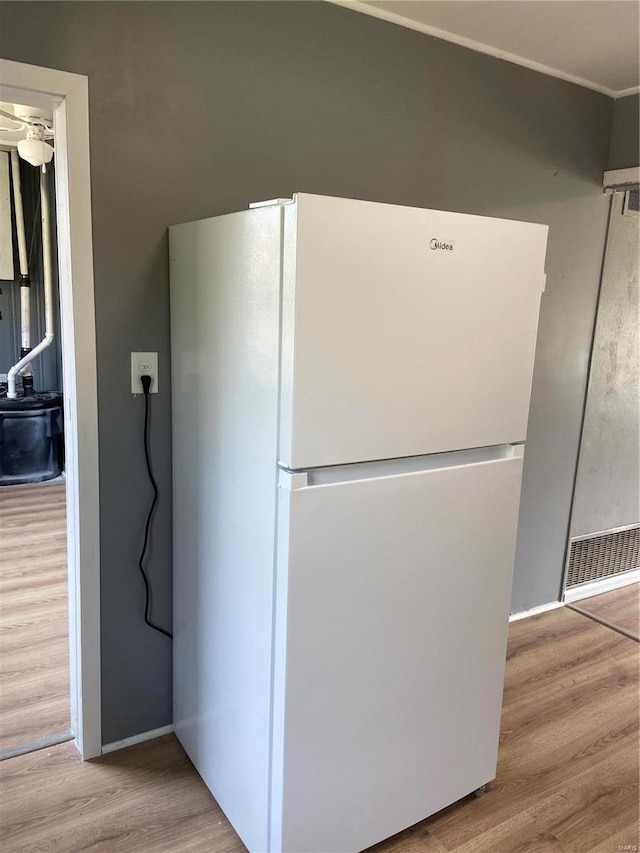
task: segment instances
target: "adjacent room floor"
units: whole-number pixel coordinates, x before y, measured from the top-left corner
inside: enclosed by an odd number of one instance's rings
[[[0,487],[0,751],[68,731],[70,726],[68,609],[65,483],[60,479],[39,484]]]
[[[585,613],[630,633],[640,640],[640,583],[634,583],[624,587],[574,602],[574,606]]]
[[[376,853],[609,853],[638,844],[638,643],[570,610],[563,608],[511,624],[497,777],[483,798],[470,797],[372,849]],[[155,853],[240,853],[245,849],[201,781],[173,735],[81,764],[71,743],[10,759],[0,764],[1,802],[0,848],[7,853],[38,850]]]

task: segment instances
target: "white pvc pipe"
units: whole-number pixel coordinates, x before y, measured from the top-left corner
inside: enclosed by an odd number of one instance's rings
[[[37,345],[23,358],[12,367],[8,374],[8,389],[7,398],[16,400],[17,394],[15,389],[17,376],[23,368],[27,366],[54,341],[53,326],[53,290],[50,207],[48,185],[48,175],[43,173],[40,180],[42,237],[44,282],[45,318],[45,338]]]
[[[14,201],[16,217],[18,244],[19,266],[21,275],[28,275],[28,267],[26,241],[21,188],[21,184],[19,162],[19,156],[16,149],[11,150],[11,160]]]
[[[21,313],[21,346],[23,350],[29,350],[31,345],[30,294],[30,287],[25,229],[20,176],[19,156],[15,148],[11,153],[11,160],[14,203],[18,244],[18,253],[21,284],[20,291]]]
[[[20,291],[21,303],[21,348],[28,351],[31,347],[31,330],[30,307],[30,286],[21,285]]]

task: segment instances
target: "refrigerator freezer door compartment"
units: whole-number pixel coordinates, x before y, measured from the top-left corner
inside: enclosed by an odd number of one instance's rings
[[[515,457],[372,479],[280,490],[272,763],[272,851],[287,853],[354,853],[406,828],[478,788],[495,776],[511,582],[523,457]]]
[[[547,226],[480,217],[299,194],[296,203],[285,207],[280,461],[285,467],[298,469],[517,442],[525,439],[540,298],[543,285]],[[430,248],[433,237],[450,241],[451,249]]]

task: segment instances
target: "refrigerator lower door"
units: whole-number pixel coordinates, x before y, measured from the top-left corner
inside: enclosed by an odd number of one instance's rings
[[[509,448],[502,458],[437,466],[418,471],[310,485],[307,473],[280,474],[271,794],[271,853],[355,853],[421,820],[495,778],[509,606],[522,466],[522,448]]]

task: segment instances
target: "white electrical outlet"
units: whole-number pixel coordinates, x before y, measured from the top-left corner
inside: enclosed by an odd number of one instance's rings
[[[149,375],[152,379],[150,389],[150,393],[158,393],[158,356],[157,352],[131,352],[131,390],[132,394],[142,394],[144,393],[141,381],[141,375]]]

